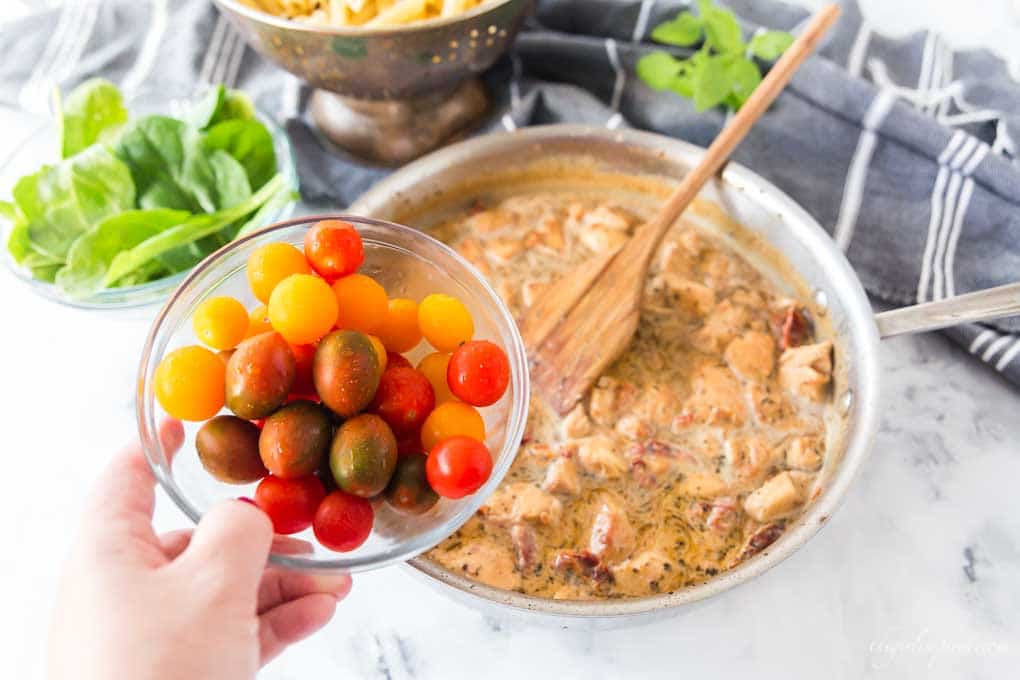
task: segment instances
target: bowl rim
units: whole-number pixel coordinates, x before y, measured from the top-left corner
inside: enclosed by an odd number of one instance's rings
[[[202,515],[159,464],[152,448],[166,461],[174,456],[165,454],[159,437],[154,408],[151,412],[145,406],[155,400],[148,398],[153,386],[147,377],[156,347],[156,339],[169,312],[193,281],[218,263],[223,256],[271,233],[292,227],[328,220],[339,220],[355,224],[365,224],[411,234],[416,238],[425,238],[467,270],[495,308],[510,334],[510,347],[505,348],[511,364],[511,385],[515,397],[510,403],[502,448],[494,458],[494,466],[489,479],[452,518],[417,536],[428,536],[426,540],[407,549],[392,551],[383,559],[337,553],[337,558],[310,560],[303,556],[271,552],[268,561],[279,566],[301,571],[337,571],[350,572],[376,569],[406,561],[432,548],[466,523],[502,481],[513,462],[526,426],[529,411],[530,383],[525,346],[509,309],[482,274],[456,251],[424,231],[382,219],[345,213],[327,213],[302,216],[274,223],[226,244],[202,260],[172,293],[151,323],[139,362],[135,400],[136,421],[145,459],[159,485],[175,504],[193,523],[198,524]]]
[[[12,225],[7,223],[0,226],[0,239],[3,249],[0,258],[13,277],[37,295],[49,301],[75,309],[97,311],[124,310],[151,307],[160,303],[198,266],[138,285],[103,289],[83,298],[70,298],[55,284],[35,279],[14,261],[6,247],[6,240]],[[269,113],[253,103],[255,118],[267,128],[278,156],[276,172],[284,177],[292,189],[296,190],[299,184],[296,151],[284,127]],[[149,82],[124,95],[125,105],[130,111],[131,104],[149,95],[160,95],[170,90],[166,100],[186,98],[193,102],[201,98],[210,88],[196,88],[181,81],[170,80]],[[0,173],[35,139],[49,134],[54,130],[55,120],[51,112],[50,117],[40,118],[40,124],[18,141],[11,151],[0,160]],[[290,199],[273,217],[273,222],[289,219],[298,205],[297,199]],[[43,164],[57,162],[61,159],[44,160]]]
[[[409,23],[380,27],[347,27],[304,23],[277,16],[234,0],[213,0],[220,8],[242,16],[251,21],[277,28],[313,34],[320,34],[347,37],[370,37],[396,35],[414,32],[418,30],[444,27],[482,16],[503,6],[520,0],[485,0],[474,8],[450,17],[437,17]]]
[[[730,160],[716,180],[750,196],[772,214],[781,217],[786,228],[792,230],[807,249],[826,263],[830,293],[845,305],[848,328],[833,328],[833,337],[843,337],[853,356],[856,377],[849,386],[855,396],[841,461],[828,485],[780,539],[756,556],[706,582],[667,593],[642,597],[583,601],[550,599],[497,588],[464,577],[421,555],[407,562],[415,571],[478,603],[487,602],[562,620],[626,619],[689,605],[724,592],[752,580],[781,563],[814,537],[845,499],[848,490],[871,450],[879,419],[880,375],[878,363],[879,338],[868,297],[845,255],[836,248],[830,236],[810,214],[782,190],[741,164]],[[664,156],[692,167],[707,150],[692,143],[655,133],[633,129],[614,129],[582,124],[553,124],[479,136],[443,148],[410,163],[377,183],[350,207],[367,215],[387,209],[422,183],[446,169],[515,147],[525,147],[572,140],[594,139]]]

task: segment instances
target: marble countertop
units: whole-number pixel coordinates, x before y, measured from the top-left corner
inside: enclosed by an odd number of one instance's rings
[[[1020,478],[1020,391],[937,335],[899,338],[882,344],[884,420],[872,454],[841,508],[813,541],[765,576],[673,619],[642,627],[597,632],[542,626],[488,617],[446,598],[405,567],[361,575],[329,627],[267,666],[261,677],[271,680],[307,678],[586,678],[774,677],[817,678],[1003,678],[1014,674],[1020,660],[1020,526],[1015,487]],[[81,312],[42,302],[4,271],[0,276],[3,330],[0,334],[0,407],[4,464],[0,511],[8,531],[0,555],[0,653],[16,678],[41,677],[45,632],[57,571],[90,484],[115,449],[135,436],[133,401],[136,358],[148,326],[147,314],[124,317]],[[944,31],[972,44],[974,20],[962,14],[961,3],[910,1],[896,11],[876,1],[861,3],[877,23],[905,30],[919,27],[924,13]],[[160,494],[155,518],[159,530],[185,525],[186,519]],[[0,111],[0,150],[19,136],[19,117]],[[987,25],[1018,27],[1007,2],[993,3],[1002,20]]]

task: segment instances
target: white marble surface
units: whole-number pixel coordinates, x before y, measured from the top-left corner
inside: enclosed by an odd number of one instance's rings
[[[881,351],[885,371],[884,420],[874,452],[840,510],[813,541],[771,573],[684,616],[650,626],[596,633],[527,625],[490,618],[450,601],[400,567],[357,577],[353,592],[328,628],[271,664],[261,676],[273,680],[308,678],[611,678],[752,677],[819,678],[1014,678],[1020,659],[1020,521],[1015,494],[1020,477],[1020,392],[937,336],[889,340]],[[0,556],[0,655],[4,660],[2,676],[21,679],[41,676],[44,634],[59,560],[68,545],[86,489],[116,447],[134,436],[133,393],[136,358],[148,324],[145,318],[128,319],[78,312],[42,302],[4,273],[0,274],[0,457],[0,515],[8,532]],[[864,9],[880,26],[907,31],[930,21],[963,43],[974,44],[981,23],[990,27],[988,42],[1016,55],[1017,44],[997,38],[1018,27],[1009,2],[987,2],[986,15],[964,10],[967,3],[869,0]],[[0,110],[0,152],[21,133],[22,118]],[[161,495],[155,519],[160,529],[184,525],[184,518]]]

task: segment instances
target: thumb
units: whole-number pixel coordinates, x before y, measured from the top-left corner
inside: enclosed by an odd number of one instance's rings
[[[177,561],[187,564],[199,573],[207,573],[214,579],[222,577],[231,588],[236,588],[243,592],[255,593],[263,574],[273,538],[272,524],[265,513],[250,503],[239,501],[225,501],[215,506],[203,516],[192,536],[188,546]]]

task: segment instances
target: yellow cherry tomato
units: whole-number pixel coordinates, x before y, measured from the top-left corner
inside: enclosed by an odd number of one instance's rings
[[[154,375],[154,388],[157,401],[169,415],[180,420],[199,421],[211,418],[223,407],[225,400],[225,382],[226,364],[220,356],[206,348],[196,345],[179,348],[166,355],[159,364]]]
[[[264,246],[252,253],[248,259],[246,272],[249,284],[256,298],[262,302],[268,304],[272,292],[277,285],[286,278],[295,274],[310,274],[310,268],[303,253],[292,245],[284,243],[272,243]]]
[[[368,334],[375,334],[384,322],[388,312],[388,297],[383,287],[371,277],[360,274],[353,274],[334,281],[333,288],[339,305],[338,328],[355,330]]]
[[[240,302],[234,298],[221,296],[207,299],[198,306],[192,318],[193,329],[198,339],[207,345],[219,350],[231,349],[245,338],[250,324],[248,313]]]
[[[291,344],[298,345],[310,344],[316,342],[332,329],[336,321],[338,311],[336,298],[330,286],[322,279],[316,276],[307,274],[296,274],[288,277],[279,283],[273,291],[268,306],[269,318],[273,328]]]
[[[381,340],[376,335],[367,335],[367,336],[371,342],[380,364],[380,371],[384,371],[386,369],[388,361],[388,357],[386,349]]]
[[[269,320],[267,305],[259,305],[250,312],[248,329],[245,337],[247,338],[274,330]]]
[[[418,321],[421,332],[429,343],[438,350],[445,352],[451,352],[465,342],[471,340],[474,332],[473,320],[466,306],[453,296],[442,294],[431,294],[424,298],[418,308]]]
[[[388,304],[388,310],[383,323],[378,330],[376,334],[388,351],[402,353],[412,350],[420,341],[422,336],[418,324],[418,306],[415,301],[404,298],[396,298],[390,300]]]
[[[435,352],[423,357],[416,368],[431,382],[435,396],[436,404],[440,404],[450,401],[458,401],[451,391],[447,379],[447,370],[451,355],[447,353]]]
[[[447,402],[436,407],[429,415],[422,426],[421,435],[422,444],[426,451],[430,451],[440,442],[450,437],[457,436],[466,436],[483,443],[485,439],[484,419],[475,408],[462,402]]]

